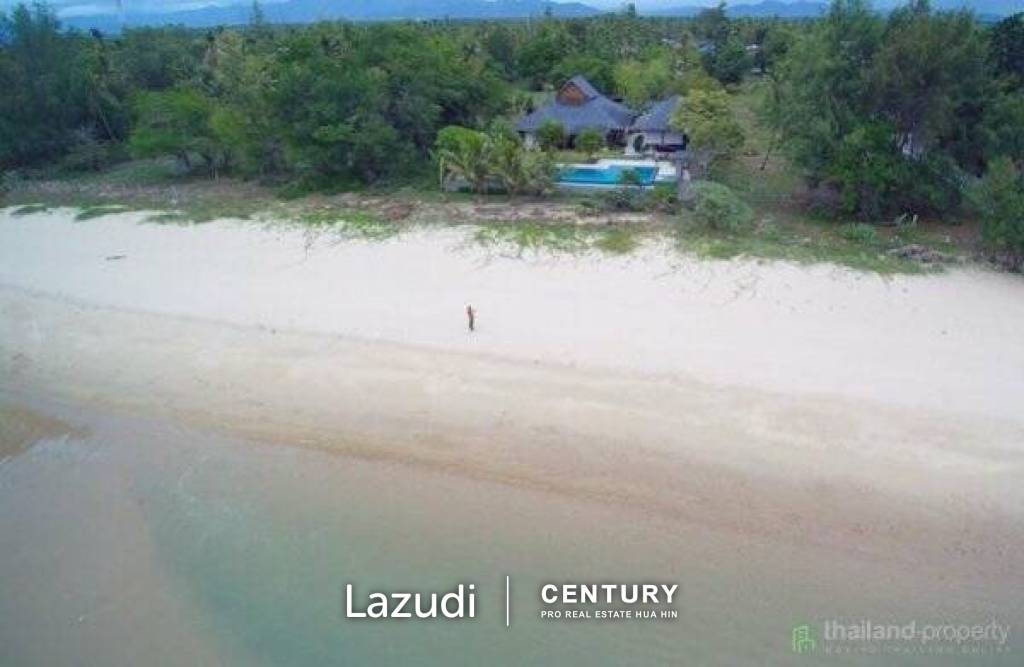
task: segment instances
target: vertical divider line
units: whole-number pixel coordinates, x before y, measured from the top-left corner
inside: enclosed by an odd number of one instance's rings
[[[506,628],[510,628],[510,576],[506,574],[505,602]]]

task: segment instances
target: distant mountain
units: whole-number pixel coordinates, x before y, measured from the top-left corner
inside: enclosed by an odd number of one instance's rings
[[[932,0],[932,8],[939,10],[947,10],[965,8],[973,11],[977,16],[998,16],[1003,17],[1024,11],[1024,0]],[[906,5],[906,1],[896,0],[881,0],[874,3],[876,7],[887,11],[899,6]]]
[[[827,11],[828,7],[827,3],[802,0],[791,2],[785,2],[777,0],[767,0],[756,4],[736,4],[727,7],[727,13],[732,16],[756,17],[807,18],[819,16]]]
[[[827,3],[807,0],[796,0],[792,2],[786,2],[779,0],[767,0],[754,4],[728,4],[726,11],[729,16],[736,17],[770,17],[793,18],[810,18],[819,16],[827,10]],[[705,6],[683,5],[685,6],[666,7],[648,12],[649,15],[692,17],[709,7]]]
[[[815,18],[826,12],[828,8],[828,1],[804,0],[764,0],[763,2],[747,4],[727,4],[727,15],[737,17]],[[966,8],[971,10],[982,20],[992,20],[1007,16],[1024,10],[1024,0],[933,0],[932,5],[934,9],[943,10]],[[696,15],[708,7],[693,5],[681,5],[650,10],[645,14],[659,16],[675,16],[688,17]],[[905,0],[882,0],[874,2],[874,6],[880,13],[887,13],[897,7],[907,4]]]
[[[285,0],[281,2],[264,2],[263,9],[268,22],[297,24],[340,19],[359,21],[454,19],[509,19],[543,15],[548,8],[556,17],[585,17],[599,14],[603,11],[581,2],[550,2],[546,0]],[[129,5],[123,21],[125,27],[164,25],[182,25],[190,27],[245,24],[250,19],[251,5],[247,1],[227,6],[209,5],[186,10],[162,12],[146,11],[132,12]],[[758,3],[727,5],[727,13],[734,17],[815,18],[827,11],[828,3],[822,0],[765,0]],[[1024,9],[1024,0],[933,0],[936,9],[972,8],[981,20],[995,20]],[[91,16],[71,16],[61,19],[65,25],[82,29],[96,28],[107,33],[118,32],[123,22],[113,13],[99,13]],[[644,15],[692,17],[708,7],[697,5],[681,5],[647,10]],[[904,3],[898,0],[879,0],[875,5],[879,11],[886,12]]]
[[[287,0],[283,2],[264,3],[262,7],[267,20],[274,23],[307,23],[322,20],[383,21],[387,20],[472,19],[504,19],[543,15],[549,8],[555,17],[579,17],[600,14],[600,10],[579,2],[549,2],[544,0]],[[190,27],[203,27],[244,24],[250,19],[251,6],[248,2],[226,6],[206,6],[193,9],[167,12],[126,12],[123,23],[125,27],[161,25],[184,25]],[[75,16],[61,19],[65,25],[82,29],[96,28],[105,32],[116,32],[122,24],[116,13],[87,16]]]

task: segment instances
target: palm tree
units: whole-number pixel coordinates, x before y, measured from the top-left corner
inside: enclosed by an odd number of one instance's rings
[[[492,130],[489,134],[491,164],[494,175],[500,179],[507,192],[512,196],[528,192],[539,194],[550,187],[553,175],[553,162],[549,153],[527,150],[517,135],[503,132],[498,128]]]
[[[442,187],[446,184],[451,175],[465,179],[475,193],[482,194],[486,192],[488,181],[491,174],[491,150],[489,138],[483,133],[463,127],[450,126],[443,129],[438,133],[435,155],[438,162]]]
[[[518,195],[528,187],[529,176],[525,167],[523,156],[524,152],[521,142],[516,139],[504,136],[490,136],[489,140],[490,146],[490,160],[494,173],[502,182],[507,192],[511,195]]]

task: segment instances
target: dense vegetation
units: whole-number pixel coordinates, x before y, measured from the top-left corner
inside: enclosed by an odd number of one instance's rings
[[[46,5],[19,6],[0,21],[0,170],[99,170],[132,157],[175,156],[183,169],[314,188],[401,181],[437,182],[437,174],[462,177],[478,191],[543,192],[552,160],[525,152],[508,124],[547,92],[576,72],[635,106],[676,93],[686,100],[678,119],[692,137],[697,177],[716,178],[716,164],[741,154],[746,137],[733,115],[735,92],[748,79],[762,79],[765,102],[758,107],[758,130],[803,178],[809,205],[836,217],[878,221],[906,214],[952,218],[980,215],[988,244],[1011,257],[1024,257],[1024,19],[1020,14],[986,27],[967,12],[935,12],[925,0],[917,0],[887,15],[874,13],[863,0],[834,0],[827,15],[816,21],[730,20],[720,5],[692,19],[646,18],[631,10],[587,19],[487,22],[267,25],[256,3],[248,26],[210,30],[171,28],[132,29],[115,36],[63,30]],[[719,189],[699,189],[704,202],[744,211]],[[562,127],[542,128],[541,143],[551,149],[560,144]],[[584,155],[601,151],[601,136],[580,136]]]

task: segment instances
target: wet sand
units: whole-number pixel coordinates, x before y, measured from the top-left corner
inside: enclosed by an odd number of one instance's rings
[[[230,468],[249,455],[262,483],[270,484],[278,455],[335,471],[319,483],[336,489],[317,507],[352,507],[372,514],[364,498],[374,487],[351,482],[352,470],[387,469],[391,487],[410,486],[391,522],[440,519],[451,508],[428,500],[450,489],[468,505],[490,507],[495,523],[466,532],[470,556],[456,561],[465,569],[480,556],[494,560],[482,543],[488,531],[522,539],[521,558],[538,558],[535,577],[585,564],[586,558],[553,562],[543,555],[579,543],[585,551],[635,543],[662,560],[611,551],[602,570],[675,577],[710,560],[718,568],[695,603],[712,606],[716,589],[734,591],[718,611],[735,613],[760,588],[771,603],[739,624],[758,639],[740,645],[743,662],[778,642],[770,605],[810,618],[845,612],[1018,617],[1024,581],[1024,485],[1024,417],[1019,408],[1024,389],[1024,283],[1013,277],[974,271],[887,280],[834,268],[689,260],[652,247],[631,258],[563,257],[507,258],[486,253],[450,230],[428,230],[380,244],[307,238],[301,232],[226,222],[187,228],[140,225],[132,214],[73,224],[61,212],[15,218],[0,213],[0,383],[9,403],[56,420],[72,405],[84,427],[96,419],[157,421],[139,432],[139,442],[176,440],[159,433],[180,428],[212,443],[241,438],[221,475],[233,485]],[[707,625],[694,618],[662,638],[666,645],[711,657]],[[562,526],[582,509],[600,516],[607,529]],[[510,517],[529,497],[540,506],[518,530]],[[480,330],[470,336],[461,317],[467,301],[480,312]],[[371,542],[398,529],[369,525],[354,530]],[[267,512],[302,491],[287,485],[274,494]],[[785,596],[795,577],[807,578],[807,598]],[[674,560],[684,541],[700,554]],[[619,534],[633,524],[644,529],[624,542]],[[503,498],[504,512],[485,501]],[[10,508],[5,520],[24,521]]]

